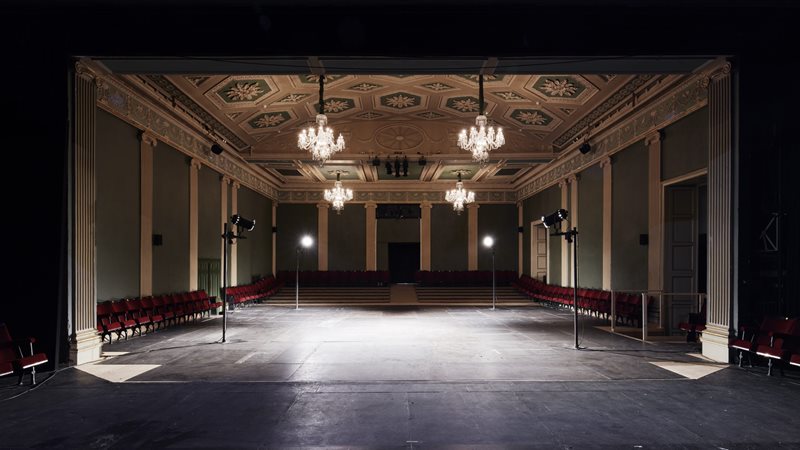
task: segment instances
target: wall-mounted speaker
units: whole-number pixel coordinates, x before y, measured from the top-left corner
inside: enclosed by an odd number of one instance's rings
[[[591,150],[591,146],[588,142],[583,144],[579,147],[579,151],[583,154],[586,154],[590,152]]]
[[[224,150],[221,146],[217,144],[213,144],[211,147],[211,152],[217,155],[220,155]]]

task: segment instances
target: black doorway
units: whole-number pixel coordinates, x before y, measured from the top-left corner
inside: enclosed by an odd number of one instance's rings
[[[414,281],[415,272],[419,270],[420,256],[420,243],[388,243],[388,258],[390,275],[392,283],[410,283]]]

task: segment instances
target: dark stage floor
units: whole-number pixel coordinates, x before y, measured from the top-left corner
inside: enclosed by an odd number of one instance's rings
[[[645,343],[599,330],[586,318],[581,351],[572,350],[572,319],[570,314],[539,307],[489,309],[470,307],[339,307],[294,309],[279,307],[255,306],[229,315],[228,343],[220,345],[222,319],[216,318],[105,346],[107,354],[121,353],[98,364],[63,370],[32,391],[0,403],[0,447],[129,448],[133,447],[292,448],[573,448],[800,448],[800,374],[796,371],[768,379],[763,368],[744,369],[710,363],[694,355],[699,349],[690,344]],[[0,379],[3,399],[21,393],[13,378]]]

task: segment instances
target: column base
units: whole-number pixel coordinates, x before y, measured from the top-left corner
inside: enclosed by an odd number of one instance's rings
[[[728,346],[729,340],[729,334],[728,329],[712,325],[708,325],[702,334],[702,355],[715,361],[726,363],[730,363],[730,351]]]
[[[101,337],[93,330],[84,330],[76,334],[70,341],[70,363],[74,365],[78,365],[100,360],[102,349],[102,344]]]

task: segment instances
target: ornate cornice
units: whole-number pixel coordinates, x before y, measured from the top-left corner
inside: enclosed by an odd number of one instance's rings
[[[593,140],[592,146],[595,151],[585,154],[575,151],[554,162],[537,174],[533,180],[519,188],[517,192],[519,200],[523,200],[557,183],[564,178],[602,160],[640,140],[654,131],[673,123],[707,104],[708,94],[706,89],[702,88],[700,81],[704,75],[694,75],[672,90],[663,95],[653,103],[608,130]]]
[[[447,203],[444,192],[406,191],[363,191],[354,193],[354,198],[350,203],[364,203],[371,202],[384,204],[385,203]],[[324,201],[322,190],[313,191],[279,191],[278,200],[282,203],[316,203]],[[498,192],[487,192],[476,192],[476,203],[507,203],[512,204],[516,202],[516,195],[514,191]]]
[[[258,175],[244,160],[236,160],[233,156],[213,154],[210,150],[210,144],[189,128],[181,124],[178,120],[144,98],[135,93],[122,82],[110,75],[100,75],[98,79],[103,81],[99,85],[97,102],[98,106],[141,130],[151,133],[187,155],[198,159],[208,166],[273,200],[278,198],[278,190],[262,176]]]

